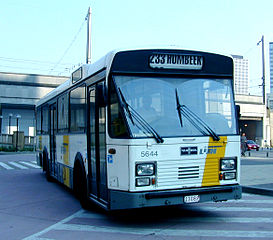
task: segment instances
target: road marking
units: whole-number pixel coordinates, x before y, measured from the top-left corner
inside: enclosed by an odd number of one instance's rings
[[[199,222],[208,223],[273,223],[273,218],[250,218],[230,217],[182,217],[184,218],[172,220],[170,219],[169,218],[168,222],[187,223]],[[78,216],[79,218],[98,219],[107,219],[107,216],[97,214],[83,213]]]
[[[53,230],[57,229],[58,225],[64,224],[65,223],[71,220],[76,217],[77,217],[83,212],[85,211],[82,208],[81,210],[62,220],[41,231],[30,236],[23,239],[24,240],[40,240],[44,238],[38,236],[42,236],[40,235],[44,234],[52,230]]]
[[[51,226],[47,228],[42,231],[23,239],[24,240],[47,240],[40,236],[52,230],[75,231],[94,232],[121,233],[143,235],[151,234],[159,236],[173,236],[204,237],[215,237],[230,236],[234,237],[257,238],[262,238],[266,237],[271,238],[273,237],[273,231],[248,231],[232,230],[228,231],[224,230],[205,230],[173,229],[168,229],[146,228],[142,229],[137,227],[136,228],[124,227],[120,226],[116,227],[115,226],[111,227],[83,225],[77,224],[70,224],[66,223],[75,218],[104,218],[108,219],[106,215],[93,213],[89,213],[83,210],[80,210],[74,214]],[[239,218],[233,217],[229,218],[221,217],[198,217],[196,218],[182,218],[179,220],[171,221],[176,223],[185,222],[210,222],[214,223],[222,222],[226,223],[230,222],[241,223],[273,223],[273,218]]]
[[[6,169],[8,170],[15,169],[13,168],[8,165],[4,163],[0,162],[0,166],[1,166]]]
[[[232,212],[246,212],[244,211],[251,212],[273,212],[273,208],[261,208],[243,207],[236,207],[232,206],[222,207],[224,206],[218,207],[202,207],[202,206],[198,208],[198,210],[209,211],[215,211]]]
[[[260,199],[255,200],[249,199],[241,199],[239,200],[235,200],[237,201],[231,200],[232,201],[227,201],[227,205],[229,203],[247,203],[262,204],[260,203],[267,204],[273,204],[273,200],[268,200],[262,199],[258,200]]]
[[[29,162],[25,162],[23,161],[20,163],[22,163],[28,166],[35,168],[37,168],[37,169],[41,167],[37,166],[37,164],[33,164]]]
[[[34,164],[30,162],[21,161],[19,162],[8,162],[6,163],[0,162],[0,166],[5,169],[8,170],[14,170],[18,168],[21,169],[27,169],[34,168],[38,169],[42,168],[35,163],[36,164]],[[8,165],[13,165],[11,166]]]
[[[210,223],[273,223],[273,218],[249,218],[223,217],[186,217],[188,218],[183,218],[179,220],[173,220],[175,221],[169,220],[168,221],[168,222],[187,223]]]
[[[58,224],[54,230],[82,231],[89,232],[99,232],[118,233],[135,234],[139,235],[143,235],[152,234],[158,236],[176,236],[199,237],[216,237],[214,236],[221,237],[226,236],[237,237],[254,238],[273,237],[273,231],[245,231],[229,230],[231,231],[223,230],[204,230],[172,229],[168,229],[146,228],[142,229],[138,228],[120,227],[101,227],[84,225],[74,224]]]
[[[104,219],[108,220],[108,216],[105,214],[94,213],[83,210],[81,210],[49,227],[22,240],[50,240],[52,239],[43,238],[43,235],[51,231],[61,230],[64,231],[75,231],[103,233],[118,233],[142,235],[169,236],[198,237],[217,237],[229,236],[233,238],[273,238],[273,231],[250,231],[252,230],[244,231],[231,229],[231,230],[191,229],[183,229],[183,226],[179,229],[170,228],[166,229],[143,227],[107,226],[95,226],[83,224],[73,224],[67,223],[75,218]],[[182,217],[179,219],[168,220],[173,224],[184,223],[233,223],[259,223],[257,224],[266,223],[273,223],[273,218],[261,217],[237,217]],[[189,207],[197,211],[206,211],[215,212],[219,211],[230,212],[232,211],[237,212],[273,212],[273,208],[256,208],[232,206],[223,206],[223,205],[215,207],[200,206]],[[239,201],[234,201],[234,203],[246,202],[251,203],[272,203],[272,201],[263,199],[259,200],[249,199]]]
[[[236,200],[228,200],[225,202],[221,202],[223,203],[219,202],[218,203],[212,202],[205,202],[201,204],[205,204],[208,205],[206,204],[214,205],[221,204],[225,205],[232,204],[251,203],[258,204],[264,203],[262,204],[273,204],[273,200],[265,199],[256,199],[258,200],[250,199],[240,199]],[[245,195],[244,193],[243,196]],[[198,205],[200,206],[199,203]]]
[[[22,165],[15,162],[10,162],[8,163],[18,168],[23,169],[28,169],[28,168]]]

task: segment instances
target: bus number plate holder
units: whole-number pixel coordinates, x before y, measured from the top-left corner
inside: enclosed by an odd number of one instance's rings
[[[200,195],[192,195],[188,196],[184,196],[184,203],[198,203],[200,200]]]

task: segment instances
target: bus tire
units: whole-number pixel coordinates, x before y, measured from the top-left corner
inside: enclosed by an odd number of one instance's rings
[[[45,171],[46,178],[48,182],[52,182],[53,179],[52,178],[50,175],[50,166],[49,162],[48,155],[45,151],[43,154],[43,171]]]
[[[44,173],[46,170],[46,154],[47,153],[43,152],[42,156],[42,160],[41,164],[42,162],[42,168]]]
[[[43,158],[41,153],[39,153],[39,160],[38,165],[42,167],[43,167]],[[44,170],[43,169],[43,171],[44,171]]]
[[[82,161],[78,160],[75,163],[73,173],[73,190],[75,195],[79,200],[81,204],[82,208],[87,209],[89,208],[89,203],[87,191],[87,184],[86,175],[84,169],[84,167]]]

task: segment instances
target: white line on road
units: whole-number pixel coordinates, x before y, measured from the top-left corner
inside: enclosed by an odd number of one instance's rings
[[[15,162],[10,162],[8,163],[18,168],[23,169],[28,169],[28,168],[22,165]]]
[[[208,223],[273,223],[273,218],[260,217],[250,218],[230,217],[181,217],[181,219],[177,219],[173,220],[169,219],[168,222],[185,223],[199,222]],[[77,216],[79,218],[98,219],[107,219],[107,216],[102,214],[95,214],[91,213],[86,212],[82,213]]]
[[[238,204],[243,203],[247,203],[262,204],[273,204],[273,200],[259,199],[255,200],[251,199],[240,199],[238,200],[231,200],[226,202],[226,204],[230,203],[234,203]],[[214,203],[212,202],[212,204],[216,204]]]
[[[266,237],[273,238],[273,231],[240,231],[232,230],[228,231],[224,230],[205,230],[173,229],[139,228],[138,227],[134,228],[118,226],[118,227],[100,226],[102,227],[88,225],[72,224],[66,224],[74,218],[102,218],[105,216],[103,215],[85,212],[84,210],[80,210],[74,214],[51,226],[47,228],[42,231],[32,235],[22,240],[43,240],[42,235],[52,230],[76,231],[91,232],[99,232],[134,234],[143,235],[152,234],[160,236],[160,235],[169,236],[177,236],[202,237],[200,236],[206,237],[217,236],[215,237],[230,236],[234,237],[257,238],[262,238]],[[196,218],[184,218],[174,222],[184,222],[224,222],[247,223],[273,223],[273,218],[239,218],[209,217],[205,218],[198,217]]]
[[[222,207],[202,207],[198,208],[198,210],[209,211],[215,211],[232,212],[264,212],[273,212],[273,208],[261,208],[243,207],[238,207],[230,206],[224,207],[220,206]]]
[[[4,163],[0,162],[0,166],[1,166],[6,169],[8,170],[15,169],[13,168],[8,165]]]
[[[81,210],[74,214],[51,226],[22,240],[45,240],[42,235],[54,230],[75,231],[109,233],[116,233],[133,234],[142,235],[153,234],[159,236],[176,236],[199,237],[214,237],[231,236],[234,238],[244,237],[245,238],[273,238],[273,231],[255,231],[247,230],[249,231],[231,230],[220,230],[178,229],[167,229],[131,227],[115,226],[98,226],[75,224],[68,224],[69,221],[75,218],[92,218],[96,219],[98,218],[102,219],[103,218],[107,219],[106,215],[88,212]],[[188,217],[174,220],[170,222],[176,223],[191,222],[197,223],[197,222],[220,223],[273,223],[273,218],[260,217],[256,218],[224,217]],[[219,211],[231,211],[242,212],[246,211],[251,212],[273,212],[273,208],[258,208],[231,206],[205,207],[200,206],[194,209],[204,211],[210,211],[214,212]],[[243,202],[262,203],[273,203],[269,200],[247,200]]]
[[[59,225],[63,224],[71,220],[76,217],[77,217],[83,212],[85,211],[81,209],[82,210],[80,210],[72,215],[68,217],[45,229],[28,237],[27,237],[22,240],[39,240],[44,238],[38,236],[42,236],[40,235],[44,234],[52,230],[53,230],[57,229],[58,225]]]
[[[219,237],[228,236],[235,237],[256,238],[273,237],[273,231],[243,231],[229,230],[231,231],[223,230],[200,230],[196,229],[192,230],[184,229],[167,229],[145,228],[144,229],[138,228],[120,227],[122,226],[116,227],[101,227],[84,225],[74,224],[60,224],[55,226],[55,230],[81,231],[90,232],[100,232],[119,233],[134,234],[143,235],[152,234],[158,236],[176,236],[199,237],[215,237],[215,236]]]
[[[28,166],[35,168],[38,168],[36,169],[41,168],[35,164],[29,163],[31,162],[26,162],[22,161],[21,163],[22,163]]]

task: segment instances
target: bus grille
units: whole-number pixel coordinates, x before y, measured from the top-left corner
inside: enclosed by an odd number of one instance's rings
[[[181,160],[157,161],[157,186],[160,190],[160,188],[171,188],[192,187],[200,187],[202,181],[204,169],[204,160],[185,160],[184,158],[182,163]]]
[[[184,179],[199,178],[199,166],[191,166],[187,167],[178,167],[178,179]]]

